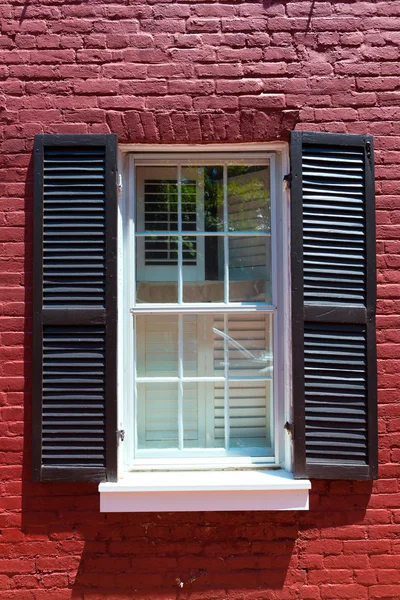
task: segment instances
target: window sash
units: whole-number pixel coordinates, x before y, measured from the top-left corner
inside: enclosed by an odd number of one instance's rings
[[[151,396],[155,394],[151,384],[162,388],[165,400],[162,409],[166,411],[164,434],[169,431],[172,438],[178,441],[173,450],[166,448],[171,456],[179,456],[183,452],[191,451],[190,440],[195,440],[199,443],[204,435],[204,447],[199,446],[192,449],[198,456],[203,450],[209,454],[215,451],[219,456],[223,450],[226,456],[245,455],[271,455],[271,447],[268,443],[268,438],[273,436],[273,314],[266,318],[266,313],[250,313],[244,321],[244,312],[238,312],[231,319],[226,313],[215,319],[210,315],[203,320],[200,315],[184,321],[185,312],[168,322],[168,334],[165,340],[161,334],[160,344],[166,343],[165,352],[161,357],[155,342],[163,320],[135,316],[136,353],[134,357],[135,385],[144,395],[145,384],[149,384],[147,391]],[[157,443],[152,450],[143,447],[148,432],[159,430],[157,426],[147,428],[144,413],[148,409],[151,423],[155,408],[147,405],[136,393],[136,413],[140,422],[140,436],[137,440],[136,456],[150,456],[153,449],[157,449]],[[196,383],[196,416],[197,432],[195,438],[187,437],[185,427],[185,411],[190,410],[186,403],[185,384]],[[246,416],[239,414],[253,393],[253,413]],[[245,441],[246,449],[240,452],[230,441],[230,435],[235,432],[232,439]],[[223,441],[217,434],[221,417],[221,398],[223,402]],[[265,445],[250,445],[253,438],[267,441]],[[176,407],[170,396],[173,387],[177,396]],[[183,334],[185,325],[189,328],[184,340]],[[229,333],[241,340],[230,338]],[[210,409],[211,397],[213,409],[211,414]],[[162,434],[157,442],[162,444]],[[166,375],[171,368],[173,375]],[[244,424],[242,418],[251,422]],[[152,399],[157,405],[158,399]],[[246,328],[246,320],[250,328]]]
[[[277,314],[277,288],[275,284],[277,276],[277,269],[276,236],[272,235],[273,243],[271,250],[272,288],[272,304],[267,304],[260,302],[243,302],[231,303],[225,298],[226,303],[188,304],[144,304],[134,305],[135,280],[134,258],[135,254],[134,239],[142,236],[149,235],[149,232],[135,232],[135,215],[134,170],[137,165],[166,165],[166,161],[148,158],[136,160],[136,156],[130,155],[128,160],[130,177],[129,178],[130,216],[128,228],[129,234],[128,250],[130,269],[129,268],[130,310],[132,314],[175,313],[181,314],[198,313],[196,314],[223,312],[229,313],[243,311],[247,313],[253,311]],[[242,159],[227,158],[226,154],[212,155],[212,158],[186,161],[191,165],[196,164],[203,166],[216,164],[216,159],[220,162],[221,158],[229,164],[236,164],[249,165],[249,158],[252,164],[270,165],[271,225],[271,232],[276,232],[276,173],[275,154],[259,153],[259,162],[254,161],[254,152],[247,155],[241,153]],[[243,450],[237,449],[226,450],[214,449],[182,449],[176,460],[185,457],[203,461],[203,459],[216,460],[224,456],[228,464],[234,464],[227,459],[236,460],[235,457],[244,457],[238,459],[241,465],[249,462],[248,449]],[[181,235],[212,236],[224,236],[228,243],[228,236],[271,236],[270,232],[250,231],[229,231],[225,225],[224,230],[211,232],[195,231],[181,231]],[[155,450],[135,451],[136,460],[140,455],[140,460],[158,461],[169,460],[173,458],[169,450]],[[260,464],[269,464],[275,462],[276,456],[263,456],[265,449],[261,449],[259,457],[259,448],[254,451],[255,460]],[[276,347],[277,328],[274,326],[274,352]],[[170,160],[171,166],[177,166],[176,158]],[[272,434],[275,434],[275,424],[272,422]],[[183,382],[190,381],[190,378],[182,378]],[[137,440],[136,422],[134,439]],[[226,197],[226,184],[223,191]],[[228,223],[226,213],[224,222]],[[273,399],[276,404],[276,392]],[[129,411],[133,416],[135,411]],[[149,452],[149,458],[144,457]],[[274,421],[277,418],[275,412]],[[202,458],[198,458],[201,453]]]
[[[177,231],[141,231],[144,221],[136,206],[136,176],[132,183],[134,194],[134,217],[135,221],[132,225],[132,233],[134,240],[132,247],[132,258],[135,263],[138,241],[149,236],[166,237],[173,236],[177,238],[178,254],[177,277],[177,303],[170,304],[171,308],[176,305],[187,307],[188,303],[183,303],[183,271],[185,267],[183,259],[183,237],[194,236],[204,238],[208,236],[223,237],[224,275],[223,279],[224,293],[224,300],[223,305],[235,304],[245,310],[248,303],[243,302],[233,303],[229,302],[229,284],[230,280],[229,253],[230,238],[241,237],[275,238],[271,234],[276,226],[275,211],[275,155],[254,157],[250,155],[241,155],[241,158],[230,158],[225,155],[212,155],[212,161],[209,156],[199,159],[178,158],[167,160],[139,160],[135,158],[132,168],[139,166],[156,166],[165,167],[168,162],[168,167],[177,167]],[[228,193],[228,169],[230,165],[263,166],[269,167],[270,213],[270,231],[236,231],[229,230]],[[191,231],[183,230],[182,225],[182,168],[190,167],[194,165],[203,166],[223,166],[223,231],[207,232],[200,229],[198,218],[196,224],[196,230]],[[276,255],[275,248],[271,246],[271,268],[272,306],[276,307],[276,292],[275,288],[276,272]],[[137,302],[137,286],[134,284],[131,311],[142,310],[146,306],[158,308],[157,304]],[[143,266],[135,266],[139,273],[143,271]],[[262,306],[268,303],[258,303]],[[144,249],[144,239],[142,243]]]

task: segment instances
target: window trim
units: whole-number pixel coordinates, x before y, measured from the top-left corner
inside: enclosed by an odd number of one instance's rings
[[[253,470],[248,472],[238,471],[227,471],[219,472],[203,471],[130,473],[123,479],[115,483],[104,482],[99,485],[101,512],[178,512],[199,511],[276,510],[309,510],[309,491],[312,485],[308,479],[296,480],[291,473],[283,470]]]
[[[284,423],[291,420],[291,412],[290,293],[289,242],[290,238],[289,219],[289,194],[283,183],[283,175],[289,172],[289,148],[287,144],[277,143],[249,144],[175,145],[157,145],[139,144],[119,145],[119,193],[118,228],[118,284],[119,292],[118,347],[118,399],[119,429],[125,431],[125,440],[119,443],[118,458],[120,474],[133,470],[152,468],[174,470],[196,468],[196,460],[185,458],[185,465],[179,465],[179,459],[170,459],[161,463],[153,459],[136,459],[132,462],[129,458],[134,454],[133,435],[129,435],[129,423],[135,423],[132,402],[128,401],[133,385],[131,369],[129,369],[129,357],[132,353],[134,343],[130,309],[127,305],[127,298],[132,298],[132,287],[135,281],[135,273],[130,268],[130,278],[124,273],[129,255],[132,255],[134,240],[133,222],[135,217],[134,192],[135,187],[134,174],[134,159],[140,157],[141,164],[147,155],[155,160],[169,155],[174,163],[178,155],[193,153],[222,153],[225,158],[229,154],[252,152],[256,157],[269,158],[271,167],[271,190],[275,187],[275,202],[280,208],[276,217],[279,253],[282,258],[283,268],[277,268],[275,250],[275,265],[271,265],[275,271],[278,288],[276,292],[281,301],[279,310],[276,314],[276,331],[282,331],[281,340],[275,335],[275,346],[281,367],[274,370],[275,397],[283,397],[283,402],[275,403],[274,410],[273,429],[275,440],[275,461],[272,465],[291,470],[292,460],[292,443],[289,435],[284,429]],[[222,462],[218,459],[204,461],[204,469],[229,468],[249,468],[248,460],[241,461],[225,458]],[[251,468],[257,468],[271,466],[271,462],[268,458],[260,462],[257,458],[251,460]],[[192,305],[191,310],[198,313],[200,309],[215,312],[216,306],[199,307]],[[217,310],[234,310],[238,304],[230,306],[219,306]],[[174,307],[178,313],[180,307]]]

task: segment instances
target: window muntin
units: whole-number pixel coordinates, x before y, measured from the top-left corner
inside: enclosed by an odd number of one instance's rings
[[[272,303],[271,267],[271,210],[269,161],[256,160],[254,165],[249,160],[237,165],[225,161],[218,165],[201,165],[188,167],[181,163],[175,167],[159,165],[136,167],[136,263],[137,282],[135,299],[137,304],[145,303],[180,304],[188,302],[263,302]]]
[[[275,308],[272,269],[273,236],[271,230],[270,160],[246,158],[246,160],[190,161],[181,160],[175,164],[152,161],[152,165],[137,164],[135,172],[136,186],[136,301],[132,308],[135,335],[136,457],[223,456],[273,456],[273,325]]]

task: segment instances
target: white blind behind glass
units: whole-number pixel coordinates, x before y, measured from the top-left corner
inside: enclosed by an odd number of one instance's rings
[[[249,314],[209,315],[182,315],[183,336],[180,343],[178,315],[136,315],[138,408],[138,448],[178,448],[179,413],[178,398],[179,379],[183,384],[183,448],[226,448],[225,420],[227,412],[224,404],[225,380],[228,388],[229,441],[227,448],[271,447],[272,369],[272,315],[253,313]],[[182,352],[183,371],[180,378],[178,364]]]

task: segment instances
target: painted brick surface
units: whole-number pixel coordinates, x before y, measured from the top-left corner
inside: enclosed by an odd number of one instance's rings
[[[265,600],[274,599],[340,600],[394,600],[400,597],[400,197],[400,3],[393,0],[293,1],[289,0],[213,1],[107,0],[103,1],[11,0],[0,5],[0,302],[0,596],[2,600],[160,600]],[[314,482],[309,513],[205,513],[100,515],[97,486],[30,482],[32,231],[32,146],[34,133],[117,133],[121,142],[165,143],[285,140],[290,129],[374,134],[376,151],[379,290],[378,321],[380,460],[380,480],[373,484],[352,482]]]

